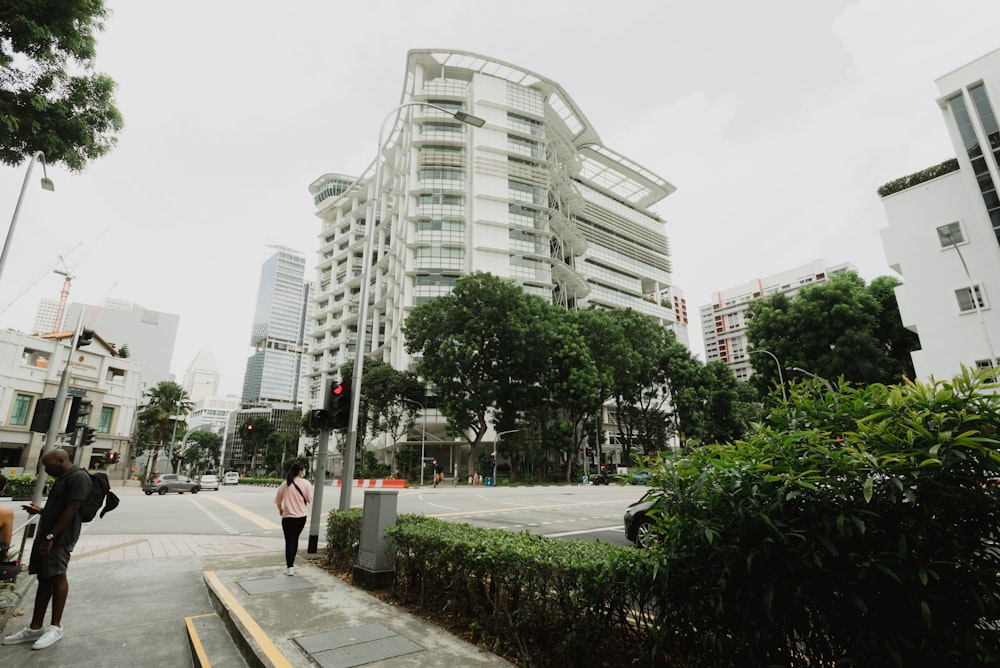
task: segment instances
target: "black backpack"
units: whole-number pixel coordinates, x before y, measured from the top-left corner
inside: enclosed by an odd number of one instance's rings
[[[81,504],[78,512],[83,522],[91,522],[99,513],[101,518],[119,505],[120,500],[110,489],[110,482],[106,474],[101,472],[90,472],[91,488],[89,495]]]

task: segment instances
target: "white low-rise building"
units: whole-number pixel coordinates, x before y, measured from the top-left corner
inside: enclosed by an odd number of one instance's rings
[[[79,465],[86,468],[103,468],[107,453],[116,452],[118,462],[108,467],[111,478],[127,477],[131,459],[131,436],[142,391],[141,363],[129,358],[119,358],[114,348],[97,333],[89,346],[71,350],[72,332],[41,336],[33,336],[10,330],[0,332],[0,472],[6,474],[35,473],[45,444],[46,433],[30,431],[41,400],[56,398],[68,359],[69,377],[65,404],[54,408],[51,420],[58,421],[60,434],[53,445],[67,449]],[[71,443],[67,427],[73,396],[79,396],[90,409],[84,423],[95,429],[95,442],[79,449]]]
[[[879,189],[889,225],[881,231],[885,255],[891,267],[903,276],[904,283],[895,289],[903,324],[918,334],[921,348],[912,354],[917,379],[949,379],[962,367],[994,366],[1000,338],[1000,311],[992,308],[994,298],[1000,307],[1000,163],[1000,126],[996,117],[1000,96],[1000,50],[994,51],[938,79],[939,105],[958,158],[888,183]]]

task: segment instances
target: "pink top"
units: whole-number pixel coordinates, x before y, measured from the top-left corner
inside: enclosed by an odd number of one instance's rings
[[[298,476],[293,483],[302,493],[290,488],[285,481],[278,487],[274,503],[281,506],[282,510],[281,517],[307,517],[307,504],[313,500],[313,488],[310,482]]]

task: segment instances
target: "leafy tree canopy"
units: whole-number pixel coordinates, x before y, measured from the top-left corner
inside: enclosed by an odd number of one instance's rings
[[[36,151],[42,151],[48,163],[62,163],[74,171],[82,170],[88,161],[106,154],[115,144],[123,122],[114,100],[115,82],[108,76],[94,72],[96,34],[102,30],[107,11],[102,0],[64,0],[41,2],[34,0],[6,0],[0,13],[0,162],[14,166]]]
[[[831,277],[828,281],[803,288],[793,298],[778,294],[751,303],[748,312],[747,336],[751,351],[769,351],[778,358],[784,375],[800,374],[795,367],[827,379],[843,378],[856,383],[893,383],[914,375],[908,353],[918,347],[917,336],[903,327],[892,288],[899,283],[889,277],[879,277],[869,287],[855,272],[845,272]],[[752,381],[761,392],[777,384],[778,366],[761,353],[752,358],[755,372]]]

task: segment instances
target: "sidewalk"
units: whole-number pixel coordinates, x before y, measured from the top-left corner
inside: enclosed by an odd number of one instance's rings
[[[226,536],[82,536],[69,569],[70,592],[63,620],[65,637],[48,649],[33,651],[30,645],[0,646],[0,664],[29,668],[71,665],[75,668],[129,667],[137,664],[164,666],[240,666],[348,668],[363,665],[375,668],[496,667],[513,665],[454,636],[443,629],[380,600],[307,562],[303,548],[296,562],[296,576],[283,575],[283,542],[281,538]],[[32,576],[22,575],[27,590],[21,605],[25,615],[9,620],[3,635],[15,633],[29,622],[35,591]]]

